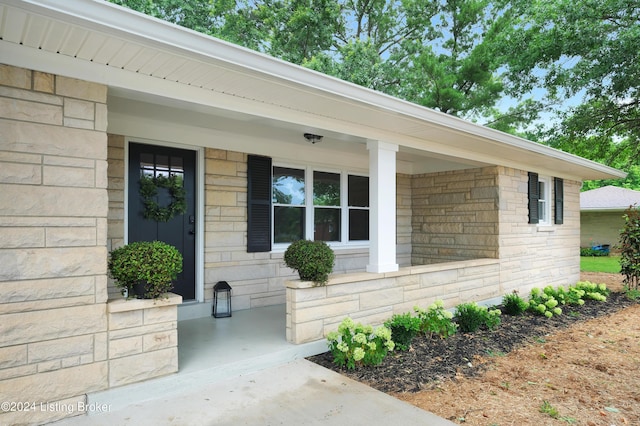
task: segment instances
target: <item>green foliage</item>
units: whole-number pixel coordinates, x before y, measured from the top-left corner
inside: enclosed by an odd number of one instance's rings
[[[531,290],[528,305],[528,310],[537,315],[543,315],[549,318],[562,314],[562,310],[561,306],[568,305],[583,305],[585,299],[589,299],[599,301],[606,301],[609,291],[605,284],[597,284],[586,281],[581,281],[572,286],[567,289],[561,286],[554,288],[551,286],[547,286],[543,289],[535,288]]]
[[[625,284],[624,289],[624,291],[626,295],[626,297],[630,300],[636,301],[640,301],[640,289],[631,289],[627,286]]]
[[[172,282],[183,269],[183,258],[179,251],[174,247],[162,241],[145,242],[134,242],[114,250],[110,254],[108,265],[110,275],[115,281],[116,286],[127,290],[129,296],[133,296],[133,289],[134,285],[141,282],[145,283],[145,298],[157,298],[172,289]]]
[[[408,350],[411,343],[414,338],[419,332],[421,323],[420,319],[416,317],[412,317],[410,313],[405,313],[403,314],[397,314],[392,316],[391,320],[385,322],[385,326],[391,330],[392,339],[397,349],[404,351]]]
[[[515,97],[528,95],[540,88],[546,89],[543,101],[562,121],[548,133],[550,143],[564,138],[563,145],[557,147],[578,154],[594,152],[592,158],[613,165],[617,160],[636,165],[640,151],[640,107],[637,82],[640,69],[637,53],[640,49],[638,33],[639,10],[636,2],[613,0],[558,0],[550,1],[502,0],[493,3],[502,6],[502,14],[509,17],[509,25],[500,33],[501,42],[496,44],[496,53],[505,62],[510,94]],[[574,108],[559,108],[554,112],[553,107],[562,105],[563,100],[580,98],[582,103]]]
[[[490,310],[484,306],[480,306],[475,302],[462,303],[456,307],[455,319],[459,327],[462,332],[473,332],[482,326],[485,326],[491,330],[498,326],[501,321],[500,317],[501,311],[497,309]]]
[[[638,290],[640,281],[640,211],[637,207],[633,206],[625,211],[624,218],[625,224],[620,235],[620,242],[621,258],[620,260],[621,272],[624,277],[623,282],[632,290]]]
[[[548,401],[545,400],[541,406],[540,405],[539,411],[544,414],[548,414],[551,417],[555,419],[559,417],[559,413],[557,409],[551,405]]]
[[[502,303],[504,310],[506,314],[514,316],[521,315],[526,311],[529,305],[526,301],[522,298],[514,291],[513,293],[507,294],[503,296]]]
[[[140,176],[140,196],[142,197],[144,206],[143,216],[147,219],[154,220],[158,222],[167,222],[175,216],[183,214],[187,211],[186,192],[183,186],[183,180],[181,176],[172,175],[168,177],[160,175],[154,178],[146,176]],[[157,201],[157,192],[158,188],[163,188],[167,189],[171,198],[170,204],[166,206],[160,206]]]
[[[312,281],[318,285],[323,285],[327,283],[329,274],[333,271],[335,256],[333,251],[324,241],[298,240],[289,245],[284,255],[284,263],[290,268],[297,271],[301,280],[306,281]]]
[[[607,288],[605,284],[602,283],[598,284],[587,281],[580,281],[570,288],[584,292],[583,298],[592,300],[601,301],[605,301],[610,292]]]
[[[597,250],[590,247],[581,247],[580,250],[580,256],[585,257],[604,257],[609,256],[610,253],[601,250]]]
[[[420,331],[432,337],[436,335],[442,338],[446,338],[451,336],[457,332],[457,324],[452,321],[453,314],[445,309],[442,300],[437,300],[426,309],[415,306],[414,310],[420,322]]]
[[[395,345],[391,337],[392,333],[390,329],[384,326],[379,326],[374,330],[372,326],[355,323],[351,318],[346,317],[339,326],[337,331],[331,332],[327,335],[329,349],[334,357],[334,363],[342,367],[345,366],[349,369],[353,369],[358,365],[368,366],[379,365],[383,360],[387,353],[394,350]]]

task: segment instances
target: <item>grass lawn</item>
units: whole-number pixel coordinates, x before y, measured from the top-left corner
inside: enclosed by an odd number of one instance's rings
[[[616,273],[620,273],[620,256],[604,256],[596,257],[582,256],[581,259],[581,271],[586,272],[595,272]]]

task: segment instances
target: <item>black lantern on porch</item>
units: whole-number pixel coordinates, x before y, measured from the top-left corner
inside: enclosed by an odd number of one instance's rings
[[[216,318],[232,317],[231,300],[231,293],[232,287],[225,281],[219,281],[213,288],[214,292],[212,314]]]

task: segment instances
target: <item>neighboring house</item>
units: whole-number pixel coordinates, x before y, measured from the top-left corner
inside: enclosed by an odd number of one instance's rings
[[[380,323],[394,314],[441,299],[450,307],[463,301],[492,299],[517,289],[524,293],[534,286],[570,284],[579,280],[580,190],[582,179],[624,178],[624,173],[600,164],[412,104],[103,2],[83,0],[0,0],[0,176],[0,400],[63,403],[82,401],[85,394],[176,370],[175,323],[163,317],[165,309],[122,300],[107,278],[106,264],[109,250],[135,240],[162,239],[180,247],[186,261],[177,286],[180,319],[210,315],[213,286],[222,279],[233,286],[233,310],[286,303],[286,338],[295,343],[318,340],[348,315],[366,323]],[[300,283],[283,263],[283,251],[296,238],[327,239],[337,255],[336,271],[326,288]],[[181,176],[189,209],[165,223],[143,219],[139,183],[141,174]],[[66,415],[52,410],[0,413],[0,423],[48,421]],[[156,328],[162,321],[173,324],[172,331]],[[172,201],[161,189],[161,204]],[[154,371],[137,371],[141,364]]]
[[[590,247],[602,245],[609,245],[611,250],[615,251],[620,238],[620,233],[624,226],[624,212],[631,206],[640,206],[640,191],[612,186],[607,186],[580,193],[580,209],[581,233],[580,243],[581,247]]]

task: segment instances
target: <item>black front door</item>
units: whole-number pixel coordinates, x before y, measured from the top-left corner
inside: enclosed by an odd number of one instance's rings
[[[182,296],[184,300],[195,300],[195,234],[196,230],[195,209],[195,201],[196,151],[134,143],[129,144],[128,242],[143,241],[162,241],[174,246],[180,251],[184,258],[183,271],[174,283],[173,292]],[[152,199],[155,205],[165,213],[164,218],[158,218],[158,214],[149,218],[149,209],[145,205],[140,189],[141,176],[148,178],[168,177],[175,176],[177,182],[183,182],[186,209],[185,213],[175,213],[167,216],[168,207],[177,200],[165,186],[156,185],[156,195],[146,199]]]

